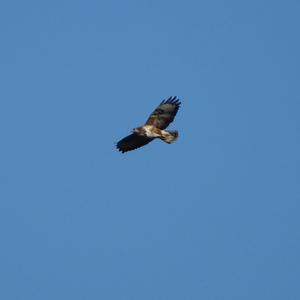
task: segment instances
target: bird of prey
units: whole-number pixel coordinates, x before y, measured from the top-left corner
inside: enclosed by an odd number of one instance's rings
[[[133,129],[131,134],[120,140],[116,145],[117,149],[122,153],[136,149],[145,145],[157,138],[169,144],[174,142],[178,137],[178,131],[169,131],[165,130],[168,126],[173,121],[181,103],[177,97],[175,96],[162,101],[157,108],[153,111],[144,125]]]

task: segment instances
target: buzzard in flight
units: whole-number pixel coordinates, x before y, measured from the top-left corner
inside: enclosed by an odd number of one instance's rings
[[[133,150],[137,148],[141,147],[147,144],[156,138],[158,138],[169,144],[174,142],[178,136],[178,131],[169,131],[165,130],[168,126],[173,121],[181,103],[177,97],[175,96],[162,101],[158,107],[154,110],[144,125],[140,127],[134,128],[131,134],[124,138],[119,141],[116,145],[117,149],[122,153]]]

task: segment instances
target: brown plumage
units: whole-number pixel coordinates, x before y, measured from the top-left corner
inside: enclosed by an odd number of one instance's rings
[[[147,144],[156,138],[158,138],[170,144],[176,140],[178,136],[178,131],[169,131],[165,130],[168,126],[174,119],[179,109],[181,103],[177,97],[170,97],[166,100],[163,100],[157,108],[153,111],[144,125],[140,127],[134,128],[132,134],[120,140],[116,145],[117,149],[122,153],[136,149],[143,146]]]

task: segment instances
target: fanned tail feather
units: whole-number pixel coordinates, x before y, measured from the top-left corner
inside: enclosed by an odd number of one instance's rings
[[[162,137],[161,139],[167,143],[171,144],[172,143],[176,141],[178,137],[178,131],[168,131],[164,130],[163,132],[162,130]]]

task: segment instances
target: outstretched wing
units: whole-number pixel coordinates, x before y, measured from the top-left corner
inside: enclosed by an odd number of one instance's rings
[[[167,100],[163,100],[160,104],[153,112],[148,119],[145,125],[151,125],[158,128],[163,130],[164,129],[173,121],[176,115],[181,103],[177,97],[173,97],[169,97]]]
[[[135,133],[132,134],[120,140],[116,145],[117,149],[122,153],[136,149],[145,145],[152,141],[154,139],[148,137],[139,135]]]

